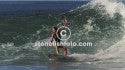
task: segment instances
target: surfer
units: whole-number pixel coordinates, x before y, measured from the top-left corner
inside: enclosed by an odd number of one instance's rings
[[[51,35],[51,39],[50,40],[51,40],[51,42],[53,42],[53,38],[56,41],[56,43],[54,47],[56,49],[56,53],[59,54],[59,48],[62,48],[65,56],[67,55],[67,48],[65,46],[63,46],[60,43],[61,40],[59,38],[61,38],[60,31],[58,31],[58,33],[57,33],[58,27],[55,26],[54,27],[52,27],[52,35]],[[58,37],[57,37],[57,34],[58,34]],[[58,38],[58,37],[60,37]],[[56,33],[57,33],[57,34]]]
[[[66,18],[65,18],[62,23],[62,26],[68,26],[68,22]]]

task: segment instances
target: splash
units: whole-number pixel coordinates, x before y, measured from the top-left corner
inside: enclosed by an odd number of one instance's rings
[[[124,42],[125,44],[125,38],[124,40],[125,36],[125,35],[124,35],[122,40],[115,44],[111,46],[107,49],[105,50],[101,50],[95,54],[92,55],[88,54],[76,54],[76,53],[69,56],[76,58],[78,61],[87,61],[85,60],[90,61],[101,60],[105,59],[103,60],[108,59],[113,59],[122,58],[120,57],[124,58],[125,50],[124,52],[125,48],[124,49],[125,45]],[[95,0],[91,1],[88,5],[92,8],[95,9],[95,8],[100,10],[107,11],[102,13],[103,14],[108,14],[110,18],[114,18],[115,14],[117,13],[121,15],[122,16],[122,20],[121,21],[124,28],[125,26],[125,5],[121,2],[115,1],[117,0]],[[84,5],[83,7],[85,7]]]
[[[105,7],[101,8],[97,8],[100,9],[105,9],[106,13],[110,15],[111,18],[113,18],[115,14],[115,13],[119,13],[122,17],[122,21],[120,22],[122,22],[124,27],[125,27],[125,11],[124,13],[125,9],[125,5],[121,2],[120,2],[117,0],[92,0],[94,1],[90,1],[92,2],[90,3],[92,8],[96,7],[98,5],[102,5]],[[125,36],[124,35],[124,37],[125,37]]]
[[[115,0],[92,0],[94,1],[90,1],[92,2],[90,3],[92,8],[96,7],[98,5],[103,5],[103,8],[98,8],[101,9],[105,9],[106,13],[107,13],[111,16],[109,17],[114,17],[115,12],[116,13],[120,13],[124,18],[125,16],[125,11],[124,13],[125,8],[124,4],[120,2],[118,2]]]

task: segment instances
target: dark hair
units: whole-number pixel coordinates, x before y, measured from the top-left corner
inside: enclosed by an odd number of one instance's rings
[[[55,26],[52,27],[56,30],[59,29]]]

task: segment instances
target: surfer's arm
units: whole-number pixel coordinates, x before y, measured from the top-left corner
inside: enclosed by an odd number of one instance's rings
[[[54,34],[52,33],[50,40],[52,43],[54,36]]]

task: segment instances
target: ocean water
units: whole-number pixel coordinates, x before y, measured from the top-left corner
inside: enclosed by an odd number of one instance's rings
[[[57,1],[51,2],[43,1],[45,2],[33,1],[19,2],[17,1],[13,2],[9,1],[5,2],[0,2],[0,70],[124,70],[125,68],[125,37],[124,33],[125,21],[125,6],[123,2],[111,0],[104,0],[106,1],[98,0],[94,0],[90,1]],[[72,33],[71,38],[67,41],[80,42],[92,42],[93,46],[89,47],[85,46],[83,47],[77,46],[71,46],[67,47],[68,49],[69,54],[68,56],[73,58],[76,60],[74,61],[49,61],[44,55],[44,53],[48,52],[55,53],[55,51],[53,47],[38,46],[34,46],[35,42],[49,41],[49,39],[51,31],[51,27],[54,26],[59,25],[64,18],[67,18],[70,24],[69,27],[71,29]]]

